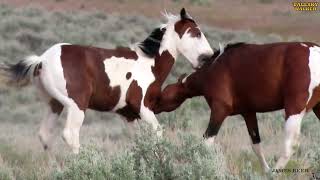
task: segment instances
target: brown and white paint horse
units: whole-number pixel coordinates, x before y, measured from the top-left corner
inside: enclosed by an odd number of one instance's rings
[[[217,134],[222,123],[227,116],[239,114],[243,116],[250,136],[253,144],[253,149],[259,159],[261,164],[265,171],[269,171],[269,167],[266,161],[261,148],[259,145],[260,139],[256,115],[257,112],[265,112],[283,109],[285,110],[285,130],[284,151],[276,164],[276,168],[283,168],[287,163],[294,151],[293,147],[300,145],[298,141],[300,131],[301,121],[303,117],[311,108],[320,120],[320,47],[313,43],[307,43],[290,42],[288,43],[279,43],[260,45],[239,43],[227,46],[224,50],[217,51],[211,59],[200,69],[174,84],[168,86],[164,89],[158,105],[154,110],[155,113],[174,110],[188,98],[196,96],[204,96],[211,109],[210,121],[207,129],[204,135],[207,143],[213,143],[214,138]]]
[[[80,148],[79,137],[79,132],[83,122],[85,114],[85,110],[89,108],[98,111],[113,111],[130,121],[137,119],[141,119],[151,124],[160,136],[161,134],[161,129],[156,117],[152,110],[158,99],[161,94],[161,87],[172,67],[177,57],[180,53],[188,59],[195,69],[200,65],[203,58],[213,56],[213,51],[204,35],[200,30],[195,21],[182,9],[179,16],[167,15],[168,22],[159,28],[155,29],[150,36],[141,43],[132,48],[127,48],[105,49],[100,48],[67,44],[57,44],[51,47],[40,56],[32,56],[16,64],[3,68],[11,74],[12,81],[17,82],[28,82],[28,80],[32,80],[44,98],[47,105],[47,115],[43,118],[39,133],[39,136],[46,150],[52,139],[52,131],[55,126],[57,120],[63,109],[67,110],[67,118],[63,132],[63,138],[72,149],[74,153],[78,153]]]

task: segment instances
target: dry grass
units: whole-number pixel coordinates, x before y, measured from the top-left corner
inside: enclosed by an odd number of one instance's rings
[[[50,10],[59,11],[68,11],[72,10],[79,11],[89,11],[94,12],[98,10],[105,12],[124,15],[143,14],[148,17],[157,18],[160,16],[160,12],[165,9],[172,12],[178,12],[182,6],[186,7],[194,17],[202,23],[211,26],[215,26],[233,30],[251,30],[263,34],[267,34],[274,33],[279,34],[286,39],[289,39],[293,36],[299,36],[306,40],[316,42],[320,42],[320,37],[318,33],[320,10],[316,12],[298,12],[294,10],[290,1],[278,0],[243,0],[239,1],[229,0],[220,1],[202,0],[162,0],[158,1],[150,0],[107,0],[92,0],[88,1],[84,0],[62,0],[58,2],[55,0],[48,0],[44,2],[40,0],[34,0],[30,2],[29,0],[2,0],[2,2],[24,8],[26,4],[37,7],[40,6]],[[189,3],[194,1],[197,2],[201,1],[209,3]]]
[[[5,6],[0,6],[0,13],[3,18],[0,19],[0,41],[5,43],[0,43],[0,62],[6,61],[15,62],[27,55],[34,53],[38,54],[56,42],[66,42],[85,44],[93,44],[103,47],[112,47],[116,45],[124,45],[144,39],[156,24],[154,20],[139,16],[127,16],[107,15],[100,13],[52,13],[37,9],[16,9]],[[0,177],[15,177],[12,179],[46,179],[53,171],[65,168],[65,158],[70,156],[70,151],[60,137],[64,118],[60,119],[61,125],[57,133],[57,139],[50,155],[43,152],[37,137],[37,133],[39,126],[39,121],[42,115],[41,104],[38,100],[37,95],[32,87],[21,89],[9,88],[0,83],[0,172]],[[247,173],[251,175],[249,179],[260,178],[264,179],[268,177],[262,173],[258,161],[251,148],[250,141],[244,122],[238,115],[227,119],[223,125],[217,139],[217,143],[221,145],[224,153],[221,157],[226,159],[230,173],[237,179],[248,179]],[[130,127],[117,116],[113,114],[88,111],[86,117],[85,124],[81,130],[81,142],[83,146],[94,144],[107,158],[131,149],[133,144],[135,129]],[[165,136],[169,138],[171,142],[179,144],[178,134],[192,134],[200,138],[205,130],[209,119],[209,109],[202,98],[194,98],[172,113],[164,113],[158,116],[160,122],[166,129]],[[259,114],[259,123],[263,146],[268,162],[273,166],[279,155],[283,137],[283,119],[280,111],[272,113]],[[319,152],[320,134],[320,123],[312,113],[303,120],[302,127],[302,142],[297,154],[290,161],[289,166],[296,168],[313,168],[309,166],[314,163],[314,159],[307,154]],[[214,47],[219,42],[233,42],[240,41],[261,43],[268,42],[283,41],[279,35],[271,35],[261,36],[249,31],[233,31],[212,27],[205,27],[204,29],[210,42]],[[190,72],[190,66],[181,58],[177,62],[167,83],[175,81],[178,76],[185,72]],[[303,179],[311,175],[302,173],[303,177],[297,177],[293,174],[279,176],[278,179]]]

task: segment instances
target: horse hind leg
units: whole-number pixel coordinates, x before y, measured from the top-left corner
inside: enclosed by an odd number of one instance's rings
[[[46,107],[47,111],[41,122],[39,133],[39,138],[43,146],[44,150],[46,150],[50,148],[53,140],[54,138],[54,131],[57,125],[57,121],[63,109],[63,105],[54,99],[51,99]]]
[[[79,107],[74,103],[73,103],[67,107],[67,117],[64,130],[63,131],[63,138],[66,143],[72,148],[73,153],[78,154],[79,152],[80,146],[79,137],[80,129],[84,120],[85,115],[83,110],[79,109]]]

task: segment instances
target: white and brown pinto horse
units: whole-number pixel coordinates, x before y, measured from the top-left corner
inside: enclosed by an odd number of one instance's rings
[[[79,140],[79,132],[83,122],[86,109],[91,109],[99,111],[111,111],[119,114],[130,122],[136,119],[141,119],[151,124],[160,136],[161,134],[161,129],[156,117],[152,110],[158,99],[161,94],[161,87],[177,58],[180,53],[186,57],[195,69],[200,65],[203,58],[212,56],[213,52],[206,38],[199,28],[195,21],[182,9],[179,16],[167,15],[168,22],[155,30],[143,42],[132,48],[127,48],[105,49],[100,48],[67,44],[57,44],[51,47],[40,56],[32,56],[22,61],[17,64],[4,67],[9,73],[13,82],[28,82],[28,80],[32,80],[44,99],[47,105],[47,115],[43,118],[39,133],[40,139],[46,150],[52,139],[52,131],[55,126],[57,120],[63,109],[67,110],[67,118],[63,132],[63,138],[72,149],[74,153],[78,153],[80,145]]]
[[[260,139],[256,115],[257,112],[267,112],[281,109],[285,109],[285,117],[286,121],[285,128],[284,150],[276,165],[276,168],[283,168],[287,163],[293,153],[294,147],[300,145],[298,140],[300,132],[301,121],[304,115],[312,109],[320,120],[320,48],[317,44],[306,42],[307,43],[290,42],[288,43],[279,43],[260,45],[239,43],[227,46],[224,50],[217,51],[211,59],[198,70],[183,79],[181,77],[179,82],[168,86],[164,89],[159,104],[154,110],[155,113],[166,111],[171,111],[178,107],[188,98],[196,96],[204,96],[211,109],[210,121],[207,129],[204,135],[207,143],[213,143],[214,138],[217,134],[222,123],[227,116],[239,114],[243,116],[250,136],[253,144],[253,149],[259,159],[264,170],[267,171],[269,167],[259,145]]]

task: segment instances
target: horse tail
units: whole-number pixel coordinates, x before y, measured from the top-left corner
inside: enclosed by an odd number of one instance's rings
[[[3,64],[0,65],[0,71],[2,75],[2,77],[5,77],[5,81],[10,85],[21,86],[25,86],[30,84],[35,76],[38,75],[42,66],[41,59],[41,57],[37,56],[33,55],[35,56],[30,56],[23,60],[22,60],[15,64],[11,64],[7,63]]]

